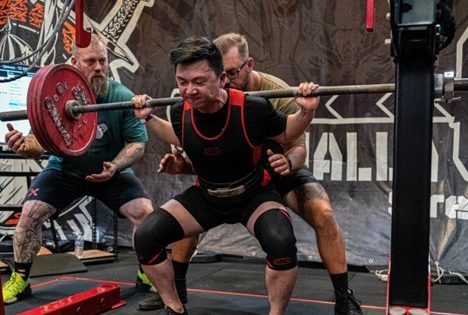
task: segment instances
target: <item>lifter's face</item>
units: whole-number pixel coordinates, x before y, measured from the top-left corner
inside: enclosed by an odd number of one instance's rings
[[[246,59],[241,57],[237,47],[233,47],[223,55],[223,64],[225,72],[228,73],[236,74],[237,77],[233,78],[228,76],[228,86],[243,91],[247,90],[249,75],[252,69],[253,61],[250,57]]]
[[[84,48],[79,48],[76,56],[72,56],[71,62],[73,66],[82,72],[96,96],[103,96],[107,93],[109,68],[107,50],[104,44],[100,43],[96,43]]]
[[[191,104],[192,107],[202,112],[212,112],[218,110],[221,90],[225,83],[225,75],[224,73],[219,76],[216,75],[214,71],[209,65],[207,60],[201,60],[188,64],[178,64],[176,67],[176,81],[182,97]]]

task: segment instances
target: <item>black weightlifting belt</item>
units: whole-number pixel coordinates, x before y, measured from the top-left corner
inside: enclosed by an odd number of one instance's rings
[[[238,196],[255,187],[259,187],[263,179],[263,169],[260,164],[251,172],[242,178],[238,180],[233,182],[223,183],[216,183],[210,182],[200,177],[199,178],[200,187],[206,191],[209,196],[220,198],[226,198],[231,197]]]

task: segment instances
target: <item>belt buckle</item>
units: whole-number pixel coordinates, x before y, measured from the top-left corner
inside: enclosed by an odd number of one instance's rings
[[[245,192],[245,185],[241,185],[233,188],[225,188],[211,189],[207,189],[207,193],[211,196],[217,197],[220,198],[231,197],[239,195]]]

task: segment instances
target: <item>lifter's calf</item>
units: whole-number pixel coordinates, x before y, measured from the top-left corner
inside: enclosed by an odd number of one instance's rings
[[[171,249],[172,247],[172,260],[182,263],[189,263],[197,247],[198,243],[198,236],[192,237],[185,238],[172,244]],[[176,276],[177,279],[177,273]],[[185,277],[185,275],[182,276]]]
[[[188,299],[187,295],[186,280],[186,276],[191,259],[193,255],[196,250],[198,243],[198,236],[192,237],[185,238],[172,244],[172,263],[174,271],[174,274],[177,291],[182,302],[187,303]]]
[[[171,263],[169,259],[167,259],[161,263],[154,265],[142,265],[143,269],[150,279],[154,280],[156,281],[152,281],[156,288],[158,293],[161,297],[165,305],[173,310],[178,313],[182,314],[185,309],[177,293],[174,280],[173,268]]]
[[[177,312],[182,313],[184,309],[175,288],[173,267],[169,259],[167,259],[166,248],[167,245],[183,238],[184,233],[182,228],[178,221],[169,213],[165,210],[161,208],[151,213],[138,229],[135,234],[135,248],[138,259],[148,277],[155,286],[165,305]]]
[[[291,269],[285,270],[274,270],[266,266],[265,279],[270,307],[269,315],[281,315],[285,313],[290,298],[296,281],[297,275],[297,266]]]

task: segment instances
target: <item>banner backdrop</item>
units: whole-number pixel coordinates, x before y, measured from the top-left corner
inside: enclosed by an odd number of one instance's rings
[[[293,86],[310,79],[323,85],[386,83],[394,81],[394,64],[384,40],[390,36],[390,28],[385,16],[389,9],[387,1],[376,1],[376,25],[373,33],[365,32],[365,1],[317,1],[223,0],[218,1],[136,0],[102,0],[86,2],[87,23],[109,40],[109,53],[112,76],[138,93],[145,93],[155,97],[168,97],[175,88],[174,70],[168,61],[168,52],[189,35],[202,35],[211,38],[233,31],[246,35],[257,70],[277,75]],[[377,95],[357,95],[323,97],[316,117],[307,131],[308,165],[329,194],[346,242],[348,263],[356,265],[387,265],[390,245],[393,137],[393,94]],[[462,272],[468,272],[468,112],[466,93],[458,93],[463,98],[448,104],[435,102],[432,159],[431,232],[430,252],[432,261],[443,267]],[[74,14],[68,18],[58,34],[53,35],[52,31],[64,7],[63,0],[2,0],[0,4],[0,60],[9,60],[34,50],[52,37],[54,43],[41,58],[40,65],[68,62],[74,27]],[[156,207],[193,183],[193,176],[172,176],[155,172],[161,156],[171,148],[152,133],[144,158],[134,168],[150,193]],[[212,230],[203,236],[199,250],[251,257],[263,257],[263,253],[255,239],[248,235],[244,227],[225,225]],[[439,54],[436,72],[455,71],[457,78],[468,77],[468,13],[462,0],[455,0],[456,33],[453,42]],[[296,216],[293,217],[301,260],[320,261],[314,231]],[[23,182],[1,177],[0,203],[16,194],[18,203],[24,195],[24,189],[19,189]],[[120,226],[120,243],[130,245],[131,229],[125,219]],[[69,225],[69,218],[58,222],[64,231],[89,228],[88,223]],[[73,207],[72,211],[77,219],[84,207]],[[157,113],[166,118],[167,109],[159,108]],[[100,203],[97,211],[109,211]],[[0,232],[11,236],[11,229]]]

